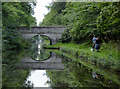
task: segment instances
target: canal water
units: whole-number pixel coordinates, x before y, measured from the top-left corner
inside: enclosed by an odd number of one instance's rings
[[[61,87],[63,89],[70,89],[70,87],[74,88],[76,87],[81,88],[79,87],[85,88],[89,88],[96,87],[100,89],[102,89],[102,87],[107,87],[111,88],[116,89],[119,87],[120,83],[120,73],[109,69],[105,69],[101,67],[95,67],[97,66],[92,67],[85,65],[82,63],[81,63],[74,61],[66,56],[62,54],[58,54],[54,52],[54,50],[43,49],[42,44],[47,45],[48,41],[44,41],[45,39],[48,40],[44,36],[44,40],[39,37],[39,39],[35,41],[33,39],[34,43],[31,47],[30,50],[25,50],[17,53],[15,52],[9,52],[8,51],[7,56],[3,57],[5,61],[4,61],[3,65],[3,69],[2,86],[5,87],[20,87],[30,89],[34,89],[39,87],[40,89],[45,88],[52,89],[56,89],[59,87]]]
[[[33,70],[29,73],[31,74],[27,77],[26,83],[26,85],[29,81],[33,83],[33,87],[49,87],[51,85],[47,84],[47,81],[49,81],[49,77],[46,76],[46,70]]]

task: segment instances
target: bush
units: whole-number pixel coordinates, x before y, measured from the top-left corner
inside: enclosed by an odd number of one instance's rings
[[[71,35],[69,34],[69,30],[67,28],[64,33],[63,32],[62,36],[60,40],[62,43],[66,43],[71,41],[72,39]]]

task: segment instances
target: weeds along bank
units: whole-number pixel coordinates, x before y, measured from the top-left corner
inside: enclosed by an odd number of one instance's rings
[[[87,61],[85,62],[91,61],[91,64],[95,63],[97,65],[105,67],[103,68],[113,69],[118,71],[120,68],[119,59],[120,59],[119,55],[120,51],[118,50],[120,50],[117,43],[113,44],[110,42],[108,43],[102,43],[101,46],[100,52],[95,52],[97,51],[91,52],[91,50],[92,44],[89,45],[86,43],[79,45],[81,44],[67,43],[59,43],[52,46],[48,46],[51,47],[60,47],[60,49],[59,53],[64,54],[64,52],[66,56],[67,54],[69,58],[75,57],[72,59],[79,62],[82,60],[83,61]]]

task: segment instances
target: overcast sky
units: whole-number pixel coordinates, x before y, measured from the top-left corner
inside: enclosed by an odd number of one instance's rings
[[[35,0],[37,1],[36,6],[34,10],[35,14],[32,16],[36,17],[37,23],[38,26],[39,22],[43,22],[42,21],[44,17],[44,14],[45,16],[48,12],[48,9],[44,6],[49,6],[49,4],[53,1],[51,0]]]

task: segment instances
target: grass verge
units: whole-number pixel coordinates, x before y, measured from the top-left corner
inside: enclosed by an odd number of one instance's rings
[[[61,52],[67,53],[68,54],[72,56],[76,56],[78,58],[84,57],[85,59],[85,57],[89,60],[93,61],[97,61],[95,62],[107,68],[113,69],[119,71],[120,67],[120,60],[119,62],[120,56],[119,57],[120,50],[118,46],[118,43],[108,42],[110,43],[102,43],[101,45],[100,52],[95,52],[97,51],[91,52],[91,50],[92,44],[85,43],[81,44],[67,43],[58,43],[53,45],[47,46],[44,47],[52,47],[50,48],[55,47],[59,47]]]

